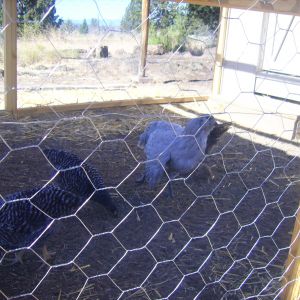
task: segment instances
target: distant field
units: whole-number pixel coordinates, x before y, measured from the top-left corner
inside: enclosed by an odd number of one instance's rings
[[[146,97],[178,97],[203,95],[209,93],[211,85],[213,71],[215,48],[207,48],[202,56],[192,56],[189,52],[177,53],[166,53],[162,55],[148,55],[146,74],[147,78],[141,84],[137,80],[140,52],[139,42],[141,37],[137,34],[111,32],[83,35],[78,33],[64,34],[54,31],[45,36],[38,35],[18,39],[18,72],[19,106],[23,107],[41,105],[75,103],[79,102],[117,100]],[[108,46],[109,58],[99,58],[100,46]],[[3,94],[3,78],[1,78],[1,88]],[[1,51],[1,57],[3,62],[3,55]]]

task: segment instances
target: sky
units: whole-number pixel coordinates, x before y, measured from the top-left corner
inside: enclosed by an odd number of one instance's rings
[[[104,19],[109,20],[121,20],[130,1],[131,0],[56,0],[56,10],[58,15],[65,20],[79,20],[95,18],[101,17],[100,13]]]

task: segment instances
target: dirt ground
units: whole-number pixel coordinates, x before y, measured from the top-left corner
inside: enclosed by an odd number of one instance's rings
[[[85,158],[92,153],[87,162],[96,167],[103,177],[119,212],[118,218],[112,218],[101,205],[88,201],[74,216],[56,220],[45,234],[29,248],[6,253],[1,249],[0,279],[2,295],[1,299],[104,299],[245,299],[274,299],[280,292],[281,285],[279,279],[283,272],[299,201],[299,158],[288,155],[283,151],[245,139],[231,131],[225,135],[220,142],[189,177],[173,181],[174,197],[170,198],[167,192],[167,175],[154,191],[145,184],[138,184],[134,181],[143,171],[145,156],[137,146],[138,137],[151,119],[168,119],[182,124],[186,120],[164,110],[159,106],[139,106],[126,108],[88,111],[83,117],[81,112],[57,116],[53,114],[35,119],[27,118],[18,123],[13,122],[6,116],[1,116],[0,169],[0,189],[2,197],[14,192],[42,185],[51,178],[52,169],[41,153],[40,149],[49,148],[64,149]],[[203,163],[211,167],[213,178],[209,179],[203,176]],[[27,295],[21,298],[13,298],[21,295]]]

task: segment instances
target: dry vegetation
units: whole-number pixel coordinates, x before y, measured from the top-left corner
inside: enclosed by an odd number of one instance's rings
[[[117,34],[112,32],[97,34],[81,34],[75,31],[69,34],[60,31],[52,30],[45,34],[26,35],[18,40],[19,56],[19,67],[25,67],[44,64],[45,66],[55,64],[61,59],[80,59],[93,57],[90,51],[92,48],[96,48],[101,44],[106,42],[109,43],[111,55],[115,56],[121,48],[126,53],[133,53],[138,44],[133,40],[129,40],[130,34]]]
[[[197,96],[209,93],[211,85],[215,48],[207,48],[202,56],[194,56],[188,51],[181,53],[165,53],[161,55],[149,54],[147,62],[146,73],[147,77],[142,83],[137,81],[140,52],[139,42],[141,37],[137,34],[110,31],[105,33],[83,35],[76,32],[69,34],[62,33],[58,31],[51,31],[46,35],[37,34],[24,36],[18,40],[18,72],[19,106],[24,107],[40,105],[61,104],[95,101],[119,100],[144,97],[172,97]],[[99,58],[100,46],[108,45],[109,58]]]

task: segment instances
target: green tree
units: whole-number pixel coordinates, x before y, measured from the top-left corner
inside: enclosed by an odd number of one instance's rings
[[[90,20],[89,31],[95,32],[99,32],[101,28],[100,29],[100,24],[99,19],[95,18],[93,18]]]
[[[18,18],[20,27],[25,23],[35,22],[39,22],[42,29],[53,27],[58,27],[62,24],[62,20],[56,14],[56,10],[55,6],[56,0],[18,0],[17,3]]]
[[[141,23],[141,16],[142,4],[142,0],[131,0],[129,4],[126,9],[125,13],[121,21],[121,28],[124,30],[132,30],[138,27]]]
[[[90,21],[90,26],[94,28],[98,28],[99,26],[99,20],[95,18],[92,18]]]
[[[183,17],[184,15],[184,6],[178,6],[178,4],[169,2],[164,2],[162,3],[156,0],[157,1],[152,1],[152,4],[150,8],[151,10],[151,23],[154,27],[158,29],[162,29],[167,28],[175,24],[175,19],[178,17]]]
[[[150,7],[151,17],[151,24],[157,29],[163,29],[168,27],[174,25],[177,17],[182,17],[184,20],[186,29],[190,32],[194,30],[201,25],[207,25],[210,30],[213,30],[217,28],[219,21],[219,8],[215,7],[201,6],[198,5],[184,4],[179,5],[171,2],[162,2],[158,0],[153,0]],[[121,28],[125,30],[131,30],[138,27],[141,23],[141,18],[142,0],[131,0],[121,21]]]
[[[37,24],[40,29],[46,29],[50,27],[58,27],[62,24],[62,20],[56,13],[56,7],[55,9],[56,0],[17,0],[17,5],[18,25],[19,31],[22,33],[26,23],[27,24],[37,23],[33,26],[37,28]],[[3,18],[2,3],[4,2],[1,0],[0,11],[0,22],[2,22]]]
[[[194,5],[188,5],[187,10],[188,27],[195,29],[196,29],[197,25],[201,24],[202,23],[208,26],[209,30],[215,30],[217,27],[219,23],[219,19],[220,9],[217,7],[204,6]]]
[[[159,29],[166,28],[174,24],[176,16],[181,14],[184,11],[180,8],[184,6],[179,6],[175,3],[162,2],[158,0],[153,0],[150,7],[151,19],[151,24],[156,28],[161,28]],[[136,28],[141,24],[141,20],[142,0],[131,0],[130,4],[127,7],[124,15],[121,22],[121,28],[124,30],[132,30]]]
[[[174,24],[166,28],[161,29],[159,32],[151,27],[150,35],[150,39],[149,43],[151,44],[154,39],[154,44],[161,44],[163,47],[165,51],[178,51],[180,52],[185,51],[185,41],[187,34],[185,26],[186,22],[186,16],[182,16],[178,15],[175,17]]]
[[[89,31],[88,25],[86,19],[84,19],[82,24],[80,25],[79,32],[82,34],[87,34]]]
[[[76,28],[76,25],[70,20],[68,20],[64,22],[63,23],[61,27],[62,30],[68,33],[72,33]]]

